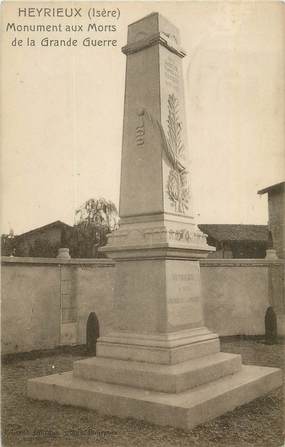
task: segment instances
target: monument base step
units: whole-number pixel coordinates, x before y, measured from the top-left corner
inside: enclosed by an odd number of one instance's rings
[[[181,331],[179,335],[175,334],[167,335],[167,340],[162,336],[144,336],[131,333],[115,336],[110,335],[99,338],[97,345],[97,357],[112,358],[124,360],[131,360],[137,362],[155,363],[159,364],[172,365],[212,354],[216,354],[220,352],[220,342],[217,335],[208,331],[203,328],[199,328],[188,331]]]
[[[54,401],[63,404],[93,409],[103,414],[126,418],[134,418],[160,425],[167,425],[186,430],[190,429],[197,425],[205,422],[269,392],[283,383],[280,369],[254,366],[243,366],[239,372],[214,381],[180,393],[166,393],[151,391],[120,385],[109,384],[90,380],[84,380],[74,376],[72,371],[70,372],[32,379],[28,380],[28,396],[33,399]]]
[[[174,365],[155,364],[97,357],[90,358],[74,362],[73,367],[74,376],[83,379],[128,386],[150,390],[172,393],[177,393],[184,391],[220,378],[224,376],[238,372],[241,368],[241,356],[236,354],[230,354],[221,352],[213,355],[206,356],[195,359]]]

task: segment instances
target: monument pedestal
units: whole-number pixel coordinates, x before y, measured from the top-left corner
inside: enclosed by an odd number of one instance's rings
[[[145,371],[146,363],[139,363],[123,361],[115,362],[116,366],[110,368],[112,361],[107,365],[103,359],[103,368],[100,364],[101,359],[89,359],[76,363],[75,371],[29,380],[28,385],[28,396],[35,399],[55,401],[61,404],[77,406],[92,409],[104,414],[126,418],[134,418],[160,425],[167,425],[186,430],[223,414],[268,392],[281,385],[281,373],[278,369],[253,366],[243,366],[239,371],[233,372],[237,365],[237,360],[229,354],[216,354],[220,358],[214,362],[211,358],[200,359],[197,366],[197,361],[170,367],[168,375],[177,378],[172,383],[172,388],[176,388],[177,392],[153,391],[152,386],[160,387],[159,383],[164,381],[164,366],[156,364],[151,373],[152,381],[149,376],[150,371]],[[127,372],[130,385],[105,382],[106,378],[115,382],[119,381],[118,376],[122,378]],[[194,379],[199,377],[202,370],[205,375],[202,380],[208,379],[208,382],[201,384]],[[83,378],[80,374],[80,367],[84,371]],[[185,389],[185,383],[192,388]],[[187,374],[183,370],[182,365],[187,369]],[[95,370],[96,380],[92,379]],[[220,374],[222,370],[229,375]],[[138,385],[142,383],[145,388]],[[178,390],[182,385],[182,391]]]
[[[221,353],[218,336],[204,327],[199,260],[215,249],[207,245],[205,236],[193,222],[188,160],[181,59],[186,55],[180,46],[180,37],[177,28],[155,12],[129,26],[127,47],[122,48],[128,59],[126,81],[120,200],[120,229],[112,234],[103,250],[116,261],[114,300],[114,332],[102,336],[97,343],[97,357],[76,362],[72,372],[33,379],[28,382],[28,395],[33,398],[56,401],[63,404],[92,408],[106,414],[141,419],[157,424],[189,429],[270,391],[281,384],[281,372],[276,369],[242,365],[240,355]]]
[[[186,430],[233,409],[262,395],[282,384],[281,371],[277,369],[242,365],[240,355],[220,352],[219,337],[203,326],[203,314],[200,290],[200,278],[199,261],[195,260],[196,254],[188,246],[188,260],[185,254],[177,259],[176,247],[154,247],[147,250],[133,247],[115,247],[116,269],[114,309],[116,322],[113,332],[100,338],[97,344],[97,357],[76,361],[71,372],[28,380],[28,396],[37,399],[56,401],[62,404],[80,406],[96,410],[103,414],[135,418],[161,425],[169,425]],[[105,250],[114,250],[110,244]]]

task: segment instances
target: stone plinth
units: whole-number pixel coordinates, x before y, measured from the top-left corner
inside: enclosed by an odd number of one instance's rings
[[[28,386],[29,397],[92,408],[106,414],[142,419],[154,423],[187,429],[230,410],[281,385],[281,373],[278,369],[242,366],[240,356],[220,353],[219,337],[204,326],[199,260],[215,249],[207,245],[205,236],[194,223],[189,177],[189,165],[185,119],[182,62],[185,53],[180,46],[180,37],[177,28],[156,12],[129,26],[128,44],[123,48],[127,61],[120,200],[120,229],[111,235],[106,246],[102,250],[116,261],[113,331],[97,340],[97,358],[75,362],[73,372],[30,380]]]
[[[76,377],[70,372],[30,380],[28,384],[28,396],[35,399],[56,401],[61,404],[78,406],[93,409],[105,415],[139,419],[160,425],[168,425],[187,430],[210,419],[219,416],[272,390],[282,383],[281,371],[274,368],[251,366],[243,366],[239,372],[182,392],[176,393],[157,392],[130,386],[110,384],[101,381],[89,380]],[[137,379],[138,383],[140,379],[139,373]]]

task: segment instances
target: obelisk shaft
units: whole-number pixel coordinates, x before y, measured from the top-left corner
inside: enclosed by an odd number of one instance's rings
[[[122,50],[127,57],[121,172],[120,197],[120,230],[111,235],[107,246],[102,250],[118,258],[118,248],[135,246],[143,248],[160,246],[185,249],[184,255],[189,258],[191,249],[192,258],[204,257],[213,249],[206,244],[206,236],[198,229],[193,220],[190,188],[189,151],[187,140],[182,63],[185,53],[180,46],[180,37],[178,29],[158,13],[154,13],[128,26],[128,43]],[[112,254],[113,247],[117,253]],[[180,257],[184,256],[181,250]]]
[[[120,214],[122,218],[130,216],[156,215],[162,213],[168,213],[191,217],[191,206],[189,180],[189,168],[185,116],[183,79],[182,72],[182,58],[185,54],[180,47],[180,37],[177,28],[161,16],[157,14],[152,14],[144,19],[129,26],[128,43],[123,50],[127,57],[124,119],[122,161],[120,207]]]

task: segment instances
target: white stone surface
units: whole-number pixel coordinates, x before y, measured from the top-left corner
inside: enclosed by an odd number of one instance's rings
[[[136,258],[125,262],[118,261],[116,267],[114,297],[114,311],[116,316],[113,329],[137,333],[153,333],[174,332],[180,329],[190,329],[203,326],[203,320],[201,300],[200,270],[198,261],[185,261],[177,259],[139,259],[139,253]]]
[[[101,357],[87,359],[82,361],[75,362],[73,366],[73,372],[74,376],[82,379],[100,381],[107,383],[112,383],[150,390],[172,393],[177,393],[218,379],[224,376],[238,372],[241,368],[241,355],[220,353],[210,355],[197,358],[177,364],[171,365],[163,365],[155,363],[138,362],[127,360],[110,359]]]
[[[165,393],[157,392],[119,385],[108,384],[91,380],[84,380],[74,377],[72,372],[32,379],[28,383],[28,396],[35,399],[55,401],[61,404],[78,406],[96,410],[104,414],[127,418],[134,418],[139,419],[160,425],[168,425],[187,430],[235,408],[271,391],[282,384],[281,371],[274,368],[270,368],[254,366],[243,366],[240,372],[222,378],[181,393]]]
[[[157,335],[155,334],[149,335],[133,333],[125,333],[121,332],[100,337],[97,350],[98,356],[126,360],[163,364],[177,364],[192,359],[212,354],[219,353],[220,345],[217,335],[209,331],[205,328],[199,328],[191,332],[183,331],[179,333]]]

